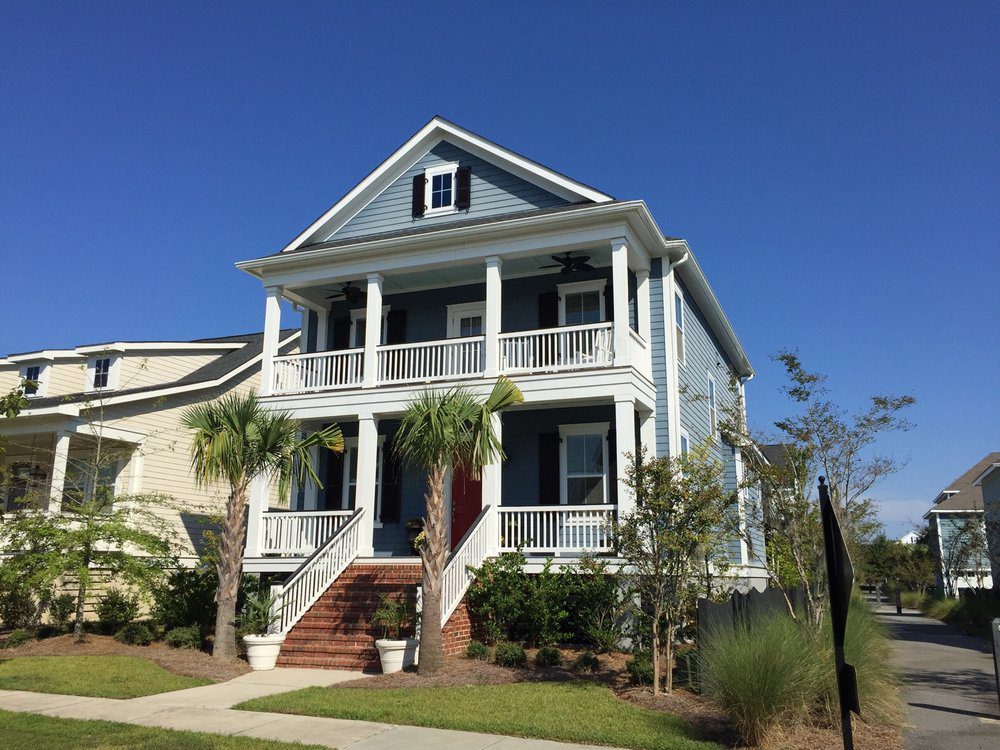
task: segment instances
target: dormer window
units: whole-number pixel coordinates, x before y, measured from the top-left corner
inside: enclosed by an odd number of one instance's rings
[[[117,369],[117,358],[112,356],[98,356],[88,361],[87,374],[87,380],[88,390],[94,391],[107,390],[116,387]]]
[[[460,167],[456,162],[426,168],[422,175],[418,174],[414,177],[413,198],[413,218],[447,214],[469,209],[471,198],[471,171],[469,167]]]
[[[32,365],[22,368],[21,376],[24,381],[27,381],[24,388],[24,395],[30,397],[40,395],[42,368],[40,365]]]

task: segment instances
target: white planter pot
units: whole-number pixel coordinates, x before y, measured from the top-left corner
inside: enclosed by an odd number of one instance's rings
[[[269,670],[274,668],[282,645],[285,639],[285,634],[275,634],[271,635],[247,635],[243,637],[249,664],[253,670]]]
[[[418,649],[419,641],[415,639],[378,639],[375,643],[379,653],[383,673],[388,674],[397,672],[418,662]]]

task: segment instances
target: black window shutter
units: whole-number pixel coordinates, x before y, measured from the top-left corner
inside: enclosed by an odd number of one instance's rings
[[[351,321],[350,316],[342,316],[334,319],[332,327],[332,350],[341,350],[350,348],[350,339]]]
[[[386,338],[388,344],[399,344],[406,343],[406,310],[391,310],[388,312],[386,324],[387,325]]]
[[[335,453],[327,450],[326,473],[324,484],[324,510],[340,510],[342,506],[344,457],[343,453]]]
[[[412,218],[419,218],[423,216],[425,211],[425,190],[426,180],[423,174],[418,174],[413,177],[412,208]]]
[[[603,292],[604,296],[605,318],[606,322],[614,322],[614,315],[613,292],[612,286],[609,282],[605,287]]]
[[[455,205],[457,210],[469,210],[471,203],[471,167],[459,167],[457,171],[456,180],[457,184]]]
[[[380,519],[381,523],[396,523],[400,522],[401,502],[401,466],[388,438],[383,445],[383,457]]]
[[[558,308],[559,300],[557,292],[544,292],[538,296],[538,327],[542,329],[558,327],[559,323]]]
[[[618,457],[616,443],[616,430],[610,429],[607,434],[609,475],[608,479],[609,485],[609,489],[608,494],[610,503],[617,504]]]
[[[539,461],[539,505],[556,505],[560,503],[560,457],[559,453],[560,441],[559,433],[546,433],[538,435],[539,447],[538,453]]]

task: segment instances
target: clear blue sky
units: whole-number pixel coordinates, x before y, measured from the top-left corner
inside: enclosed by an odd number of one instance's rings
[[[645,198],[666,233],[689,239],[758,369],[748,393],[752,419],[762,427],[784,412],[779,374],[767,356],[781,347],[798,347],[809,368],[829,373],[836,398],[857,407],[873,391],[913,392],[917,429],[884,445],[909,468],[880,487],[890,531],[901,532],[946,482],[1000,444],[1000,247],[1000,55],[1000,5],[994,2],[821,4],[817,3],[393,3],[3,3],[0,7],[0,267],[4,299],[0,353],[115,339],[185,339],[260,329],[264,297],[257,282],[233,269],[234,261],[276,251],[436,113],[621,198]]]

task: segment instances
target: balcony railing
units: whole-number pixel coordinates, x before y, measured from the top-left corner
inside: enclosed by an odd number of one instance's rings
[[[505,374],[538,373],[612,367],[615,360],[613,323],[600,323],[500,334],[498,342],[500,371]],[[379,346],[376,350],[376,385],[386,385],[453,380],[481,377],[485,371],[486,342],[483,335],[434,341]],[[363,387],[364,375],[364,349],[355,349],[275,357],[272,393],[278,395]],[[648,362],[647,343],[630,328],[630,342],[634,363]]]
[[[527,553],[580,553],[584,552],[605,553],[612,551],[612,527],[617,505],[558,505],[554,506],[529,506],[525,507],[503,506],[498,507],[499,548],[501,552],[520,550]]]
[[[261,527],[260,555],[295,556],[305,556],[310,554],[334,534],[352,516],[352,510],[328,511],[264,512]]]

